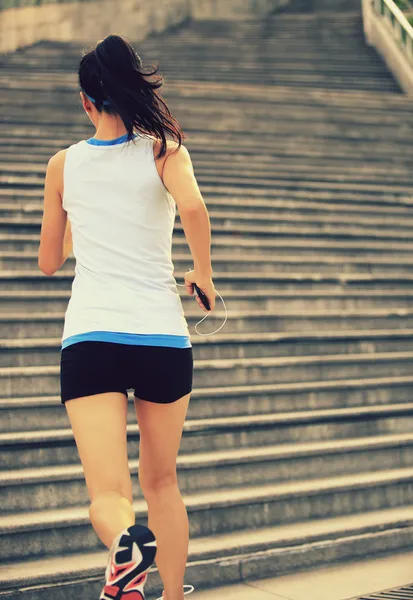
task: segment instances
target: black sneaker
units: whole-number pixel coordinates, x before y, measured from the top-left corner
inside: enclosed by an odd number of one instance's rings
[[[106,572],[106,583],[101,593],[100,600],[145,600],[144,588],[150,568],[154,561],[156,553],[156,541],[153,532],[143,525],[136,524],[121,532],[114,541],[110,550]]]

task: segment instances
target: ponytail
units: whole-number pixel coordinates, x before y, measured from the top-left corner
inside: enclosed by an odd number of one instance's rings
[[[162,140],[162,145],[157,158],[165,156],[167,148],[166,135],[169,134],[178,144],[179,149],[185,136],[178,121],[173,117],[168,107],[157,90],[163,85],[163,78],[159,74],[155,81],[148,79],[159,72],[159,65],[150,72],[145,74],[141,59],[130,44],[124,37],[117,35],[110,35],[97,43],[94,49],[89,51],[82,56],[78,71],[78,80],[80,88],[94,103],[97,111],[120,116],[127,130],[129,142],[133,139],[135,131],[153,135]]]

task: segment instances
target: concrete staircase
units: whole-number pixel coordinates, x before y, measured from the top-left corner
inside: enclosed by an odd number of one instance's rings
[[[195,359],[194,389],[179,458],[179,481],[189,510],[191,538],[186,581],[199,588],[286,573],[343,560],[407,551],[413,542],[413,187],[411,122],[413,109],[373,51],[363,45],[359,12],[301,11],[297,4],[294,11],[247,23],[195,22],[138,46],[145,62],[160,60],[166,82],[165,97],[185,129],[197,176],[212,219],[215,284],[227,303],[229,319],[224,330],[212,337],[197,337],[193,327],[203,316],[193,300],[179,287],[192,334]],[[50,279],[36,268],[45,166],[51,153],[93,133],[80,107],[73,70],[82,50],[74,45],[42,43],[2,58],[1,92],[6,101],[2,114],[0,152],[0,480],[0,597],[49,600],[99,598],[107,552],[89,524],[87,492],[65,409],[59,403],[58,366],[62,325],[73,276],[73,260]],[[137,521],[146,522],[146,506],[137,482],[139,432],[130,401],[128,434]],[[179,284],[191,262],[179,218],[176,224],[173,255]],[[225,316],[218,298],[216,310],[198,329],[213,332]],[[147,587],[149,600],[162,591],[156,569]]]

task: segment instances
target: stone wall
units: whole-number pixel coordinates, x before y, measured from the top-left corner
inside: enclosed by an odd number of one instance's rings
[[[262,16],[287,3],[290,0],[99,0],[67,1],[54,3],[43,0],[37,0],[37,5],[33,5],[33,0],[0,0],[0,45],[0,53],[8,52],[41,40],[70,41],[79,41],[85,43],[92,43],[110,33],[118,33],[129,37],[134,41],[141,41],[153,32],[161,32],[190,18],[197,19],[242,19],[254,16]]]
[[[191,17],[196,20],[205,19],[244,19],[253,17],[263,16],[287,4],[290,0],[190,0]]]
[[[162,31],[173,25],[181,23],[188,18],[188,0],[95,0],[83,2],[44,3],[38,6],[26,6],[7,9],[0,12],[0,52],[12,51],[19,47],[43,40],[94,42],[110,33],[120,33],[139,41],[147,37],[150,33]]]

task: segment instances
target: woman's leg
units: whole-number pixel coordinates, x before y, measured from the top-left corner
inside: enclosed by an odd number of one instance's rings
[[[175,402],[167,404],[159,404],[135,398],[135,405],[140,433],[139,468],[139,481],[148,506],[148,525],[157,539],[156,563],[164,586],[164,600],[184,600],[183,592],[184,576],[188,552],[189,534],[188,515],[178,485],[176,469],[176,461],[190,398],[190,393]]]
[[[126,430],[127,422],[127,398],[123,393],[111,392],[68,400],[65,404],[82,464],[90,499],[89,513],[92,525],[101,541],[109,548],[116,537],[121,531],[135,523],[135,516],[132,507],[132,486],[128,462]]]

